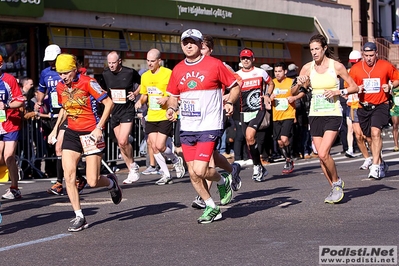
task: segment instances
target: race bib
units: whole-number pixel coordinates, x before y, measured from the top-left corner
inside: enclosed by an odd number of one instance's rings
[[[258,111],[253,111],[255,112],[242,112],[241,115],[242,113],[243,122],[247,123],[248,122],[254,119],[257,115]]]
[[[6,115],[6,111],[4,110],[0,110],[0,122],[5,122],[7,120]]]
[[[393,99],[395,106],[399,106],[399,96],[395,96]]]
[[[199,99],[184,99],[182,100],[181,101],[180,110],[180,114],[182,118],[182,119],[194,121],[195,120],[200,120],[201,116],[201,112],[200,108]]]
[[[273,91],[273,94],[278,95],[283,95],[288,93],[288,90],[286,89],[275,88]]]
[[[50,93],[51,101],[51,106],[54,108],[61,108],[61,105],[59,105],[57,92],[55,91]]]
[[[327,112],[334,111],[335,109],[335,101],[334,101],[336,96],[333,97],[335,98],[327,98],[322,94],[315,94],[311,97],[313,97],[313,110],[316,112]]]
[[[96,144],[92,138],[92,135],[90,134],[86,134],[88,135],[83,135],[79,136],[83,149],[83,153],[84,155],[88,155],[102,152],[105,147],[105,143],[104,138],[103,136],[99,142],[98,140]]]
[[[368,79],[363,79],[364,91],[366,93],[380,93],[381,83],[379,78],[366,78]]]
[[[125,104],[126,102],[126,90],[124,89],[110,89],[112,99],[114,103],[119,104]]]
[[[160,98],[161,100],[162,96],[149,96],[149,109],[152,110],[161,110],[161,105],[157,103]]]
[[[289,105],[288,100],[287,98],[276,98],[274,99],[275,105],[275,109],[278,111],[283,111],[287,110]]]

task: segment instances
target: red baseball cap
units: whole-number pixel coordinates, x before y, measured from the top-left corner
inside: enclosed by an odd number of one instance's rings
[[[253,57],[254,55],[252,51],[248,49],[245,49],[241,51],[240,54],[240,58],[243,57]]]

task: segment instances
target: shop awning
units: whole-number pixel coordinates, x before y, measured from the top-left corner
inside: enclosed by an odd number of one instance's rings
[[[323,18],[320,18],[314,17],[314,23],[316,28],[320,34],[324,35],[327,39],[327,43],[330,44],[334,45],[338,45],[340,41],[337,34],[336,33],[333,28],[327,20]]]

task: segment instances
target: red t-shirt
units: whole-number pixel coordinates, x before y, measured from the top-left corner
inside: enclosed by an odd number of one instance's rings
[[[77,79],[72,84],[71,88],[68,88],[62,80],[58,83],[56,88],[59,102],[66,111],[68,116],[68,128],[75,131],[90,131],[94,130],[97,124],[100,119],[97,113],[98,111],[98,103],[108,96],[106,92],[101,87],[96,80],[88,76],[78,74]]]
[[[10,105],[10,103],[16,101],[21,102],[25,102],[20,88],[16,79],[12,75],[7,73],[3,73],[0,77],[0,81],[2,81],[0,85],[0,93],[1,101],[6,104]],[[0,134],[4,134],[20,130],[21,126],[21,116],[20,112],[18,108],[10,108],[6,110],[6,121],[0,123]]]
[[[388,101],[388,93],[385,93],[381,87],[384,84],[388,84],[388,81],[399,80],[399,71],[390,63],[388,61],[379,59],[374,65],[373,67],[369,67],[366,63],[362,61],[352,66],[350,70],[349,74],[358,86],[362,85],[366,86],[362,93],[359,93],[359,102],[367,102],[371,104],[379,104],[384,103]],[[365,89],[368,92],[364,93]]]

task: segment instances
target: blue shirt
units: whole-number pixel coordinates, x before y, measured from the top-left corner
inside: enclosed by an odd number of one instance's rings
[[[47,93],[48,95],[48,99],[50,108],[50,112],[53,112],[54,109],[60,109],[61,107],[58,102],[58,98],[57,94],[56,87],[61,78],[54,68],[48,67],[41,72],[39,83],[39,91],[45,94]]]
[[[399,44],[399,31],[395,30],[392,35],[392,43],[395,44]]]

